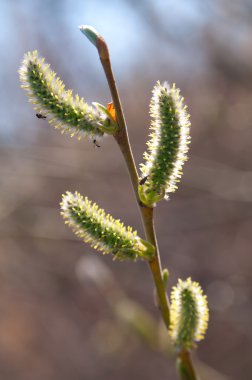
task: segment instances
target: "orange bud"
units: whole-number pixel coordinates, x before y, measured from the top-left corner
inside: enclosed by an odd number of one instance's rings
[[[107,109],[110,114],[112,119],[117,123],[117,118],[115,108],[113,102],[111,102],[107,104]]]

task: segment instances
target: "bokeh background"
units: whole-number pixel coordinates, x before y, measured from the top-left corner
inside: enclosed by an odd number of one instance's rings
[[[185,167],[181,185],[168,203],[163,202],[156,210],[156,225],[163,265],[170,270],[170,287],[180,278],[191,277],[201,283],[209,298],[211,317],[208,334],[197,353],[206,380],[251,379],[252,365],[252,302],[252,257],[251,253],[252,233],[252,91],[252,1],[206,0],[138,0],[103,1],[97,0],[0,0],[0,47],[1,51],[0,92],[0,378],[4,380],[95,380],[176,378],[173,357],[146,340],[126,322],[130,308],[125,307],[122,318],[115,313],[113,301],[126,297],[142,304],[152,321],[158,321],[159,314],[153,303],[153,286],[148,268],[143,261],[135,264],[113,262],[110,257],[101,257],[79,241],[64,224],[59,212],[60,195],[67,190],[78,190],[143,234],[139,216],[123,160],[112,138],[100,141],[101,148],[95,148],[91,141],[77,141],[59,133],[42,120],[38,120],[19,85],[17,70],[25,52],[38,49],[68,86],[88,100],[105,104],[111,100],[96,50],[77,29],[79,24],[90,24],[97,28],[109,43],[113,65],[125,112],[131,141],[137,164],[141,162],[148,134],[149,119],[148,108],[152,88],[157,80],[174,82],[180,87],[188,105],[192,124],[190,158]]]

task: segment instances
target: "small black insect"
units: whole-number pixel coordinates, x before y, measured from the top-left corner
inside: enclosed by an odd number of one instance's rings
[[[46,116],[40,113],[36,113],[36,117],[39,119],[46,119]]]
[[[144,177],[139,181],[140,186],[141,185],[143,185],[146,181],[148,179],[148,175]]]
[[[93,139],[93,143],[96,147],[100,148],[101,147],[98,143],[96,139]]]

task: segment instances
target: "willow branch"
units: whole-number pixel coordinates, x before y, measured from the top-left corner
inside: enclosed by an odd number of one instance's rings
[[[135,195],[141,215],[143,225],[147,241],[154,245],[155,249],[155,256],[153,260],[149,261],[149,265],[155,285],[162,317],[167,329],[169,329],[170,317],[169,302],[163,280],[161,263],[154,225],[153,208],[143,205],[139,198],[138,191],[139,178],[130,145],[127,131],[127,127],[116,84],[112,69],[108,47],[102,36],[98,36],[96,43],[101,63],[105,73],[110,90],[116,113],[119,128],[114,137],[124,157],[131,180]],[[179,373],[182,380],[199,380],[194,369],[189,351],[182,351],[178,353],[178,363],[180,363],[180,368]]]
[[[104,40],[100,37],[97,41],[97,46],[100,58],[108,83],[116,112],[119,128],[118,132],[114,136],[115,139],[124,157],[126,163],[140,211],[145,232],[146,239],[155,246],[156,252],[154,259],[148,263],[150,268],[156,288],[163,320],[167,328],[169,327],[169,307],[167,295],[163,283],[161,266],[153,219],[153,208],[146,207],[141,202],[138,195],[138,186],[139,180],[134,160],[129,141],[126,123],[114,77],[112,70],[108,48]]]

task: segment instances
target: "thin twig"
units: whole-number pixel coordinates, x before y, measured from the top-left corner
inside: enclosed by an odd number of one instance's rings
[[[156,250],[155,256],[153,260],[149,262],[149,265],[155,285],[159,301],[162,316],[167,329],[169,329],[170,319],[169,302],[163,280],[162,274],[162,270],[155,231],[153,215],[153,208],[147,207],[141,203],[138,194],[138,189],[139,179],[136,167],[130,145],[128,136],[126,123],[111,65],[108,47],[103,38],[99,36],[96,42],[96,46],[98,50],[99,56],[107,79],[116,113],[119,128],[114,137],[124,157],[132,183],[134,191],[140,211],[145,232],[146,239],[153,244]],[[178,353],[178,361],[180,361],[182,367],[186,369],[183,378],[180,370],[179,372],[182,380],[196,380],[198,379],[194,369],[189,351],[184,350]]]
[[[153,218],[153,209],[142,205],[138,195],[138,188],[139,180],[134,160],[129,141],[126,124],[121,104],[112,69],[108,49],[105,41],[100,37],[97,42],[97,46],[99,53],[101,62],[108,82],[117,117],[119,128],[118,132],[114,136],[125,159],[133,187],[140,211],[145,232],[146,239],[154,245],[156,249],[155,258],[151,261],[149,263],[157,291],[160,306],[164,322],[167,328],[169,327],[169,308],[167,295],[163,285],[162,272],[157,242],[156,239]]]

